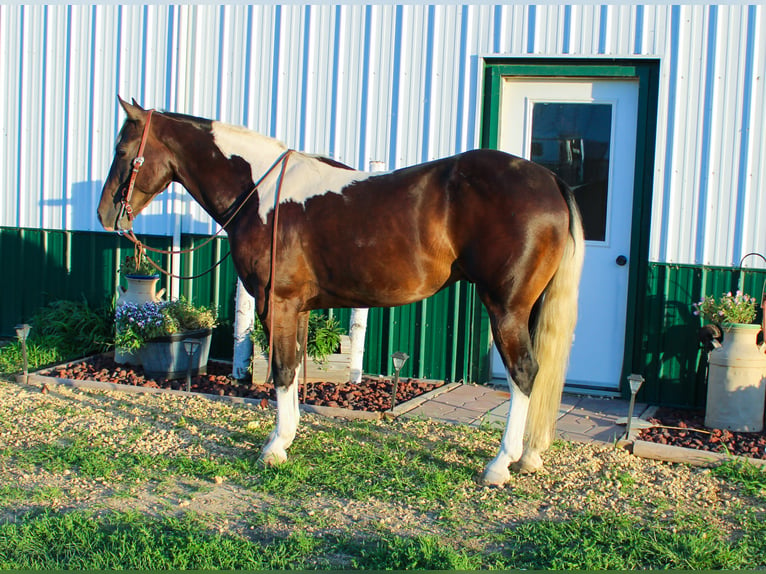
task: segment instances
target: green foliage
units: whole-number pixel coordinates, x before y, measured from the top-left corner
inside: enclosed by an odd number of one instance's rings
[[[119,271],[124,276],[147,277],[158,276],[159,274],[155,262],[143,253],[141,253],[137,256],[127,256],[120,267]]]
[[[735,543],[715,525],[693,516],[680,517],[673,525],[646,522],[627,516],[587,516],[565,521],[539,521],[513,526],[494,542],[485,539],[472,546],[458,536],[447,538],[426,533],[409,536],[390,531],[312,536],[297,529],[282,537],[250,538],[229,532],[223,533],[213,528],[217,520],[190,513],[156,517],[135,512],[43,511],[27,513],[0,525],[0,569],[145,570],[324,569],[341,567],[359,569],[378,570],[573,569],[595,570],[672,569],[755,569],[764,567],[764,523],[753,519],[745,520]]]
[[[333,317],[327,317],[321,314],[311,314],[309,319],[307,348],[309,356],[314,360],[318,362],[324,362],[329,355],[334,353],[339,348],[341,337],[346,332],[340,325],[337,319]]]
[[[435,536],[424,535],[410,538],[395,535],[391,535],[362,544],[360,548],[350,548],[346,551],[357,557],[352,560],[353,568],[368,570],[436,570],[471,570],[482,568],[482,556],[474,553],[470,554],[464,551],[455,550],[449,543]]]
[[[162,336],[199,329],[209,329],[215,327],[217,323],[217,314],[214,309],[203,306],[196,306],[183,297],[173,301],[147,302],[142,304],[126,303],[118,307],[115,316],[116,335],[115,343],[118,348],[125,352],[134,352],[141,348],[148,340]]]
[[[694,310],[694,314],[702,316],[704,320],[719,325],[729,323],[749,324],[753,322],[756,316],[756,301],[754,297],[744,294],[738,290],[733,296],[731,292],[723,294],[717,299],[711,296],[707,296],[702,300],[692,306]]]
[[[49,347],[55,348],[65,357],[85,356],[92,353],[105,351],[113,345],[113,318],[114,308],[111,303],[102,305],[94,309],[90,307],[86,301],[74,301],[61,300],[53,302],[39,310],[31,320],[32,329],[30,340],[40,344],[44,343]]]
[[[723,569],[763,567],[763,558],[756,555],[766,549],[766,541],[758,541],[752,530],[754,522],[746,521],[744,526],[746,534],[738,545],[731,544],[719,526],[699,516],[680,514],[670,523],[643,522],[635,517],[606,513],[602,515],[585,514],[569,521],[541,521],[524,524],[507,531],[502,539],[506,547],[511,548],[511,557],[514,567],[529,569],[547,569],[622,570],[667,568],[676,569]]]
[[[176,321],[178,326],[178,331],[186,331],[200,329],[213,329],[217,324],[217,313],[215,309],[203,306],[195,306],[183,296],[178,299],[168,302],[164,308],[165,313]]]
[[[766,500],[766,467],[759,467],[745,460],[739,459],[733,459],[725,462],[712,470],[713,474],[725,480],[741,484],[747,494]]]
[[[216,533],[199,518],[193,515],[174,517],[152,518],[131,512],[106,514],[99,516],[91,512],[76,511],[68,513],[46,511],[38,514],[29,514],[18,520],[0,525],[0,569],[135,570],[179,570],[292,569],[305,567],[311,551],[306,549],[307,536],[298,534],[268,544],[253,542],[235,535]]]
[[[114,308],[112,303],[106,303],[93,309],[86,301],[57,300],[41,308],[29,321],[31,328],[27,344],[29,367],[33,370],[52,363],[77,358],[104,351],[113,346],[113,320]],[[22,370],[21,344],[15,340],[0,349],[0,373],[13,373]]]
[[[309,318],[307,350],[309,355],[316,363],[322,363],[326,361],[328,356],[339,350],[341,337],[346,333],[336,318],[327,316],[321,313],[311,313]],[[260,321],[256,321],[254,328],[250,335],[255,347],[264,352],[268,352],[269,345],[267,336]]]

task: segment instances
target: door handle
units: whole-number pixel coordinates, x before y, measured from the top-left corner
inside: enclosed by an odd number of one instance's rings
[[[626,265],[628,261],[626,257],[623,255],[621,255],[616,258],[616,262],[618,266],[624,266]]]

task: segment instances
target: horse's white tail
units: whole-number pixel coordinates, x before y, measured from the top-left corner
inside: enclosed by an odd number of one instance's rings
[[[526,450],[539,453],[549,448],[554,436],[556,419],[561,400],[577,316],[579,283],[584,258],[585,246],[581,217],[571,192],[563,181],[558,182],[568,205],[570,214],[570,234],[559,267],[545,291],[533,335],[533,352],[540,366],[531,391],[527,423],[527,433]]]

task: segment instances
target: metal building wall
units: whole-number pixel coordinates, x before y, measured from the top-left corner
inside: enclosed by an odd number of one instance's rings
[[[600,6],[596,5],[536,6],[329,6],[18,6],[0,5],[0,126],[0,226],[97,231],[94,209],[122,118],[114,96],[135,97],[141,104],[244,124],[299,149],[326,154],[361,169],[374,159],[394,168],[478,147],[482,95],[481,64],[483,56],[592,57],[656,57],[662,60],[650,259],[661,262],[734,265],[746,251],[766,251],[766,237],[756,226],[766,213],[766,85],[766,9],[761,6]],[[169,234],[211,232],[215,224],[178,189],[172,189],[138,221],[138,232]]]

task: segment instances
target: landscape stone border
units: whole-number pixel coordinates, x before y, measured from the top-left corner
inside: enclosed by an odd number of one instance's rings
[[[766,468],[766,460],[742,456],[695,449],[673,445],[668,445],[640,440],[638,438],[639,429],[632,429],[627,441],[620,441],[619,446],[624,446],[635,456],[648,459],[690,464],[697,466],[717,466],[727,461],[745,461],[753,465]],[[641,420],[647,420],[655,414],[658,407],[649,407],[641,416]]]
[[[48,386],[62,385],[76,388],[98,390],[110,390],[131,393],[161,393],[177,395],[202,397],[206,399],[260,407],[262,399],[254,399],[243,397],[222,396],[203,393],[178,390],[111,383],[93,380],[81,380],[50,376],[41,374],[68,365],[75,365],[93,358],[87,357],[76,361],[68,361],[59,365],[53,365],[27,375],[21,374],[16,374],[16,382],[24,384],[37,384],[41,387]],[[332,418],[342,418],[352,420],[376,420],[396,418],[416,408],[425,402],[432,399],[461,385],[463,383],[447,383],[433,390],[396,405],[393,410],[385,411],[368,411],[318,405],[300,404],[301,412],[310,413]],[[268,400],[270,406],[276,408],[276,401]]]

